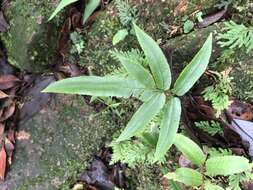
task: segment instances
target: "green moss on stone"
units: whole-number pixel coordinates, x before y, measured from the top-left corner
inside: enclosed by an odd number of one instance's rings
[[[47,21],[48,17],[54,9],[57,2],[53,3],[53,0],[43,0],[39,1],[31,0],[15,0],[10,2],[10,6],[5,10],[5,14],[10,24],[10,31],[1,35],[1,40],[3,41],[8,54],[9,62],[22,70],[26,70],[32,72],[41,72],[47,69],[50,64],[54,62],[55,52],[56,54],[57,35],[58,27],[60,22],[59,17],[49,23]]]
[[[113,134],[117,129],[114,122],[111,118],[111,114],[108,112],[96,113],[92,107],[87,105],[82,96],[56,96],[54,100],[40,113],[19,128],[23,130],[31,135],[30,139],[18,141],[14,160],[7,178],[12,180],[9,189],[22,190],[32,190],[36,189],[57,190],[69,190],[71,185],[78,179],[78,174],[85,170],[93,156],[97,154],[101,148],[106,142],[110,142]]]

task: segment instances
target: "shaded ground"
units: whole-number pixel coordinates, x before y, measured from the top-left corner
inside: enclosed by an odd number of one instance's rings
[[[88,162],[96,151],[98,152],[100,145],[110,138],[114,127],[109,127],[100,119],[94,117],[95,112],[92,107],[88,106],[81,97],[73,96],[55,96],[50,104],[31,119],[24,124],[20,126],[16,150],[13,162],[5,182],[0,184],[0,189],[19,190],[42,190],[69,189],[70,180],[75,180],[75,174],[87,166]]]
[[[111,125],[106,116],[102,112],[95,118],[96,112],[93,107],[87,105],[81,97],[73,96],[56,96],[48,106],[27,122],[19,126],[20,128],[14,159],[7,176],[6,182],[0,184],[0,188],[13,190],[25,190],[36,189],[34,190],[68,189],[75,181],[76,174],[86,168],[93,155],[97,153],[101,146],[106,142],[111,140],[113,132],[116,131],[116,127]],[[194,6],[201,10],[207,10],[199,5],[205,5],[208,9],[214,5],[215,1],[207,1],[196,1],[183,12],[175,16],[172,10],[176,8],[178,1],[160,1],[154,4],[152,0],[139,4],[138,1],[131,1],[140,11],[138,21],[142,27],[156,39],[160,42],[167,54],[167,49],[172,49],[174,53],[171,66],[176,67],[181,66],[192,57],[197,50],[200,42],[204,40],[210,31],[215,31],[218,26],[211,26],[208,28],[196,31],[192,33],[169,40],[171,36],[171,26],[179,29],[174,35],[174,37],[182,32],[180,28],[183,23],[180,18],[195,11]],[[118,30],[122,28],[118,19],[115,6],[113,4],[98,16],[96,21],[92,27],[85,28],[83,35],[86,47],[84,51],[80,56],[79,65],[93,73],[103,75],[115,69],[119,65],[114,62],[107,51],[112,48],[112,40],[113,36]],[[140,186],[133,189],[157,190],[160,189],[159,178],[159,171],[154,167],[139,166],[138,168],[127,173],[128,177],[136,184]],[[121,119],[110,116],[110,121],[115,120],[119,120],[124,125],[132,113],[132,100],[127,101],[123,101],[121,105],[125,113]],[[117,45],[118,49],[129,49],[130,47],[137,47],[136,40],[134,36],[128,36],[127,40]],[[29,46],[27,51],[18,54],[19,56],[26,55],[30,47],[33,51],[33,46]],[[220,48],[214,54],[216,59],[220,54]],[[251,57],[244,58],[247,62],[251,63]],[[13,31],[19,33],[19,25],[15,25],[18,30]],[[23,59],[30,59],[33,53]],[[39,61],[32,61],[32,65],[37,64]],[[26,50],[26,48],[17,48],[20,50]],[[40,18],[40,14],[34,18]],[[26,39],[21,35],[20,39]],[[164,7],[161,12],[160,7]],[[19,64],[24,62],[17,61]],[[27,43],[21,43],[23,46]]]

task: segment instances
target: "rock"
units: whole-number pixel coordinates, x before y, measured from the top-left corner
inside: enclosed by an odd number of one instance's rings
[[[128,50],[132,48],[140,48],[134,35],[128,35],[126,39],[115,46],[112,45],[113,36],[117,33],[118,30],[123,29],[123,27],[119,20],[115,3],[112,2],[105,11],[101,11],[95,22],[91,27],[84,31],[84,36],[87,48],[86,47],[81,55],[81,58],[79,64],[84,67],[89,69],[89,71],[93,74],[103,75],[116,69],[119,65],[110,55],[109,51],[115,47],[121,50]],[[216,1],[210,0],[195,1],[188,4],[181,13],[179,13],[175,16],[175,10],[180,1],[175,0],[171,1],[155,1],[151,0],[147,1],[141,1],[129,0],[130,4],[136,7],[137,12],[137,23],[148,33],[161,44],[165,43],[170,37],[173,27],[178,29],[178,34],[182,29],[183,23],[182,18],[195,12],[197,9],[207,12],[215,5]]]
[[[15,0],[10,2],[10,4],[4,11],[6,18],[9,22],[10,26],[10,30],[8,32],[1,34],[1,38],[7,51],[9,62],[19,68],[19,69],[31,72],[41,72],[48,69],[48,65],[53,64],[56,51],[57,37],[58,27],[60,22],[59,18],[55,18],[52,22],[46,22],[52,12],[56,6],[58,1],[52,0],[49,1],[45,0],[36,1],[34,0]]]
[[[16,151],[14,157],[13,163],[10,168],[5,181],[0,183],[0,189],[7,188],[7,190],[56,190],[54,189],[68,190],[78,176],[77,175],[78,171],[83,171],[91,159],[107,141],[110,141],[114,132],[117,128],[109,122],[103,114],[96,113],[93,108],[87,105],[82,97],[78,96],[69,96],[57,95],[48,106],[47,106],[31,119],[24,124],[20,124],[17,138]]]
[[[253,50],[246,54],[246,49],[242,48],[236,48],[233,50],[229,49],[229,47],[225,47],[221,48],[217,42],[217,33],[221,32],[224,25],[222,22],[203,29],[194,31],[186,35],[182,35],[167,41],[164,46],[169,48],[173,50],[172,59],[172,69],[174,73],[174,76],[182,70],[184,66],[188,64],[201,47],[208,36],[212,32],[214,37],[213,40],[213,47],[211,59],[209,65],[209,69],[217,71],[221,71],[229,67],[233,67],[232,71],[230,76],[233,77],[232,83],[234,84],[233,91],[233,95],[242,100],[253,100],[253,81],[252,83],[253,74]]]

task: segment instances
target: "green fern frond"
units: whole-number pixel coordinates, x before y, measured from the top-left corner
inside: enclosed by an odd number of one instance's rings
[[[119,143],[115,142],[112,142],[111,145],[113,152],[111,162],[112,164],[120,161],[124,163],[127,163],[129,167],[133,168],[139,164],[146,165],[152,164],[154,159],[154,155],[155,149],[137,140],[133,141],[124,141]]]
[[[155,158],[154,155],[157,142],[159,133],[159,125],[162,118],[162,112],[163,114],[162,110],[161,113],[157,114],[149,123],[145,129],[137,132],[135,140],[125,141],[118,143],[114,141],[113,140],[110,146],[111,146],[113,150],[112,158],[111,163],[115,163],[119,161],[126,163],[131,167],[133,168],[139,164],[145,165],[149,165],[153,163]],[[166,161],[165,156],[160,158],[159,162],[162,163]]]
[[[110,73],[107,75],[114,76],[121,76],[126,77],[128,74],[125,68],[121,67],[119,68],[114,70]]]
[[[221,0],[220,2],[215,5],[215,7],[219,8],[220,9],[224,8],[227,9],[227,8],[231,3],[232,5],[233,0]]]
[[[232,49],[237,47],[239,48],[244,47],[246,48],[248,53],[253,49],[253,27],[246,27],[246,26],[242,24],[238,24],[233,21],[228,21],[230,22],[225,22],[225,26],[224,29],[225,33],[221,33],[218,35],[219,43],[222,46],[220,47],[225,47],[227,46],[231,48]]]
[[[210,122],[206,121],[199,121],[201,122],[196,122],[194,123],[196,127],[206,132],[212,136],[216,135],[217,134],[223,135],[223,131],[221,126],[219,122],[213,121]]]
[[[131,60],[135,63],[137,64],[141,64],[142,66],[147,67],[148,65],[148,61],[144,54],[144,53],[137,49],[132,49],[129,51],[120,51],[116,49],[115,49],[111,51],[110,52],[112,56],[115,60],[119,61],[117,57],[119,57],[116,55],[119,55],[120,58],[120,54],[121,55]]]
[[[205,100],[205,101],[209,101],[212,103],[212,107],[216,110],[216,116],[218,117],[224,109],[225,109],[230,105],[229,96],[232,92],[232,82],[231,82],[233,78],[228,76],[227,74],[223,73],[212,72],[215,79],[215,81],[214,85],[206,87],[202,93]]]
[[[118,11],[118,15],[120,19],[121,24],[126,27],[128,27],[131,23],[133,21],[136,19],[137,11],[136,7],[134,7],[130,5],[128,0],[116,0],[116,7]]]
[[[229,187],[233,190],[241,190],[240,183],[245,182],[250,182],[252,179],[252,174],[249,172],[243,172],[245,173],[236,174],[229,176],[228,181],[229,179]]]
[[[229,149],[215,148],[210,148],[208,151],[209,157],[213,157],[226,156],[232,155],[232,151]]]

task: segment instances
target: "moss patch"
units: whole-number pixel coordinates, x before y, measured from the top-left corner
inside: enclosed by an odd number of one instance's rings
[[[44,109],[32,119],[20,127],[20,130],[30,134],[30,138],[17,141],[15,157],[5,183],[10,189],[21,190],[38,190],[42,189],[53,190],[57,189],[64,190],[69,190],[71,185],[76,181],[78,174],[84,170],[93,156],[98,153],[101,148],[107,142],[111,141],[112,135],[117,129],[109,119],[109,117],[106,113],[98,114],[91,107],[86,104],[82,97],[78,96],[56,96],[49,106]]]
[[[47,20],[49,16],[56,6],[57,1],[45,0],[40,1],[30,0],[15,0],[10,2],[10,6],[5,10],[5,14],[9,22],[11,27],[8,33],[1,34],[1,38],[7,51],[9,62],[22,70],[26,70],[30,72],[41,72],[47,70],[49,65],[54,62],[54,57],[56,52],[57,36],[58,27],[60,22],[59,18],[52,21],[53,22],[48,23]]]

